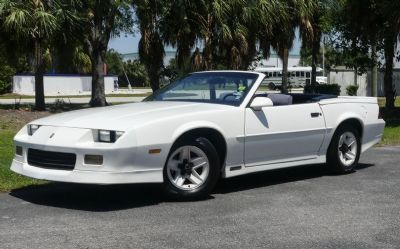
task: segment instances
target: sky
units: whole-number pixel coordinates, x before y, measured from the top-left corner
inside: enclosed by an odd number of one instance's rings
[[[136,33],[133,35],[122,35],[119,37],[113,38],[110,40],[109,47],[117,51],[122,54],[130,53],[134,53],[138,51],[138,45],[140,38],[140,33]],[[300,51],[301,43],[301,41],[297,38],[294,43],[293,49],[292,49],[290,53],[295,55],[299,55]],[[169,47],[165,49],[169,51],[171,50],[175,50],[174,49]]]
[[[131,53],[137,52],[138,48],[138,44],[140,39],[140,34],[137,34],[133,35],[120,35],[122,36],[116,38],[112,38],[109,43],[109,48],[111,48],[117,51],[122,54]]]

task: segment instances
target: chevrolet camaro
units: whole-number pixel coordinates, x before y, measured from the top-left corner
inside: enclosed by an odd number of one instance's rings
[[[267,87],[260,84],[266,76],[262,73],[239,71],[210,71],[190,74],[150,95],[142,102],[73,111],[49,116],[32,122],[18,132],[14,138],[15,154],[11,167],[13,171],[29,177],[53,181],[94,184],[161,183],[168,196],[180,199],[198,199],[209,195],[220,178],[227,178],[260,171],[311,164],[324,164],[332,171],[338,173],[353,172],[361,153],[380,141],[385,123],[379,116],[379,108],[375,97],[352,97],[312,94],[285,94],[265,92]]]

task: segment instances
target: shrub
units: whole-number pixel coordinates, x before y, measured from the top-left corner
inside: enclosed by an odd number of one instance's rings
[[[0,64],[0,94],[8,93],[11,92],[12,88],[11,90],[12,83],[11,85],[12,80],[12,76],[15,74],[15,70],[12,68],[8,66],[3,66],[3,68]]]
[[[49,105],[50,112],[56,113],[66,111],[70,109],[67,102],[62,99],[57,98],[52,105]]]
[[[139,87],[148,87],[150,84],[150,80],[147,73],[145,66],[138,60],[129,60],[125,62],[123,62],[126,74],[132,86]],[[123,72],[118,75],[119,77],[119,86],[124,87],[126,87],[128,84],[124,73]]]
[[[306,85],[304,88],[304,93],[312,93],[325,94],[340,95],[341,90],[340,89],[340,85],[336,84],[318,84],[316,85]]]
[[[346,87],[346,91],[347,95],[352,96],[357,96],[357,92],[359,87],[358,85],[350,85]]]

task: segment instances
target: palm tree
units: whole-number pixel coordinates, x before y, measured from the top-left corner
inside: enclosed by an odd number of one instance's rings
[[[227,30],[225,24],[224,25],[225,18],[228,14],[230,1],[225,0],[199,0],[195,11],[192,11],[192,18],[198,30],[198,39],[202,44],[203,48],[201,53],[202,55],[202,63],[203,61],[202,70],[212,70],[214,66],[217,53],[220,52],[217,47],[218,45],[218,34],[224,34]]]
[[[140,60],[145,66],[150,79],[150,85],[153,91],[155,91],[159,89],[161,71],[163,67],[163,59],[165,54],[164,47],[161,37],[159,28],[160,24],[159,20],[163,7],[159,1],[155,0],[135,0],[133,6],[135,11],[140,32],[141,32],[141,38],[139,42],[139,54]]]
[[[173,0],[165,4],[162,15],[163,16],[160,20],[162,38],[164,42],[177,48],[176,62],[179,68],[186,70],[187,68],[197,70],[209,70],[213,68],[214,57],[217,52],[216,44],[216,39],[217,32],[221,26],[222,21],[228,12],[229,1],[225,0],[201,0],[197,1],[183,0]],[[196,47],[195,51],[192,56],[192,50],[197,44],[201,44],[202,48]],[[192,65],[188,66],[190,60]]]
[[[309,10],[300,17],[299,30],[300,28],[300,34],[302,41],[302,46],[311,50],[311,64],[312,68],[311,77],[311,84],[314,85],[316,84],[316,72],[318,56],[320,52],[322,35],[329,29],[328,24],[329,22],[325,19],[328,19],[328,10],[336,5],[336,1],[328,0],[317,0],[311,2],[308,6]]]
[[[34,62],[35,86],[35,108],[38,110],[45,110],[45,106],[43,80],[43,76],[45,72],[45,65],[43,56],[53,35],[59,27],[57,16],[57,12],[61,11],[57,1],[53,1],[51,5],[49,1],[37,0],[24,1],[20,0],[4,0],[0,2],[0,14],[3,19],[3,26],[10,36],[16,35],[19,40],[33,45],[34,49]]]
[[[275,26],[274,31],[274,35],[273,39],[272,46],[277,52],[277,53],[282,60],[282,67],[283,65],[282,74],[282,93],[288,93],[288,66],[289,52],[292,47],[294,42],[296,29],[298,29],[302,23],[306,23],[306,21],[311,15],[311,10],[313,9],[314,1],[310,0],[281,0],[281,3],[286,13],[280,23],[280,24]]]
[[[245,5],[242,12],[244,24],[247,29],[247,51],[242,56],[243,60],[242,65],[242,69],[248,69],[251,64],[254,60],[257,54],[257,43],[258,45],[258,52],[261,52],[264,59],[268,59],[270,55],[271,45],[274,36],[276,36],[275,30],[280,24],[288,19],[287,12],[284,5],[281,4],[279,0],[271,0],[269,1],[263,0],[254,2],[250,5]]]
[[[219,50],[223,53],[220,55],[225,56],[226,61],[226,65],[231,69],[237,70],[243,68],[243,60],[248,51],[248,39],[249,35],[248,28],[246,24],[247,19],[247,14],[250,4],[246,4],[247,1],[237,0],[227,2],[226,6],[227,10],[223,12],[219,22],[217,23],[218,27],[216,37],[218,40]]]
[[[191,67],[189,60],[191,56],[191,51],[194,47],[198,39],[199,29],[196,20],[193,16],[199,11],[199,1],[183,0],[167,1],[163,7],[162,17],[160,20],[160,31],[162,39],[166,44],[176,47],[176,62],[178,67],[184,71],[190,71]]]
[[[60,4],[62,8],[68,10],[68,11],[57,12],[58,21],[60,27],[54,35],[50,45],[54,63],[53,64],[57,71],[63,73],[79,73],[84,72],[88,73],[91,71],[87,69],[87,63],[83,60],[87,60],[88,55],[82,55],[83,51],[83,47],[84,33],[82,27],[85,21],[80,17],[79,8],[79,1],[75,0],[63,0]]]
[[[77,1],[81,4],[76,8],[78,8],[85,21],[82,25],[82,31],[84,34],[84,41],[86,50],[91,59],[92,83],[92,90],[90,104],[92,107],[99,106],[103,106],[107,105],[104,86],[104,77],[105,73],[104,68],[104,64],[109,41],[112,35],[119,35],[120,32],[130,33],[133,24],[132,21],[130,5],[130,1],[118,0],[120,1],[108,0],[92,0],[88,1]]]

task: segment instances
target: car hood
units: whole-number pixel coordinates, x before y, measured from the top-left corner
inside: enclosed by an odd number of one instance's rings
[[[143,102],[119,105],[105,107],[91,108],[52,115],[41,119],[36,120],[30,123],[41,125],[56,126],[80,128],[119,130],[123,131],[143,125],[150,122],[155,122],[173,118],[181,118],[186,115],[197,115],[200,113],[206,113],[219,111],[236,107],[225,105],[215,104],[172,101],[153,101],[149,102]]]

